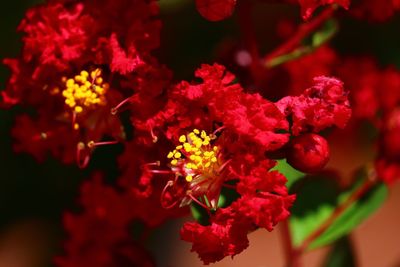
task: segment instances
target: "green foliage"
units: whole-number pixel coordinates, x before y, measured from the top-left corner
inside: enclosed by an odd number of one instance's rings
[[[326,177],[317,176],[313,177],[308,177],[302,180],[298,180],[292,188],[296,189],[297,199],[292,209],[292,215],[290,219],[290,228],[293,238],[293,245],[297,247],[301,245],[304,240],[327,220],[338,206],[348,199],[352,192],[358,189],[363,179],[352,188],[348,190],[340,192],[334,179]],[[310,244],[309,249],[313,249],[319,247],[330,244],[349,233],[378,209],[385,201],[387,194],[387,189],[385,185],[381,184],[377,184],[367,192],[364,196],[353,203],[330,225],[328,229],[324,232]]]
[[[289,189],[297,180],[298,180],[304,177],[306,175],[305,174],[295,169],[289,165],[286,161],[286,159],[276,161],[278,162],[277,165],[271,170],[276,170],[283,174],[288,180],[287,184],[286,184]]]
[[[335,242],[330,252],[325,259],[323,264],[322,267],[355,267],[356,265],[353,249],[351,242],[347,236],[345,236]]]
[[[235,190],[229,188],[223,187],[218,201],[218,206],[219,208],[223,208],[228,206],[240,196]],[[205,209],[198,204],[194,202],[192,202],[190,207],[193,218],[198,222],[203,225],[208,225],[210,224],[209,219],[209,215]]]
[[[324,44],[332,38],[338,31],[338,26],[336,20],[332,19],[331,19],[327,21],[326,22],[320,30],[316,32],[312,35],[312,40],[311,45],[314,49]]]

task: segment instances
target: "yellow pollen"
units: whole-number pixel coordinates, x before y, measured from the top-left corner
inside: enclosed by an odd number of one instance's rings
[[[174,150],[168,153],[167,158],[171,160],[170,163],[176,172],[180,175],[184,176],[187,182],[190,182],[196,179],[198,173],[200,177],[215,175],[219,168],[218,154],[219,146],[211,146],[210,141],[213,140],[204,130],[195,129],[186,135],[182,135],[178,138],[181,145],[176,146]]]
[[[185,135],[181,135],[179,139],[179,142],[184,143],[186,142],[186,136]]]
[[[65,104],[71,108],[74,112],[78,114],[83,112],[87,107],[93,107],[97,105],[106,105],[106,100],[105,95],[109,86],[108,84],[103,82],[103,78],[101,76],[101,69],[97,69],[89,73],[85,70],[81,71],[80,74],[68,79],[64,76],[61,81],[65,84],[65,88],[62,92],[62,94],[65,99]]]

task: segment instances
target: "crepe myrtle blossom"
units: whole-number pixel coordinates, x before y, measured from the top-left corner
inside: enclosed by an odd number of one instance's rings
[[[194,74],[203,81],[198,83],[181,82],[168,91],[168,100],[163,109],[148,120],[143,121],[135,120],[133,125],[144,134],[149,130],[151,139],[157,141],[163,135],[170,141],[172,148],[165,154],[167,170],[154,169],[155,174],[170,176],[161,195],[161,203],[165,208],[182,207],[195,203],[204,209],[208,215],[208,223],[204,225],[197,222],[186,222],[181,231],[181,238],[192,243],[192,248],[206,264],[220,260],[227,256],[233,256],[244,250],[248,245],[247,234],[257,228],[264,228],[271,231],[278,222],[286,219],[290,214],[289,209],[296,196],[288,194],[285,184],[287,179],[279,172],[271,170],[277,163],[265,153],[282,149],[288,144],[291,135],[302,137],[311,131],[319,131],[327,127],[334,126],[344,127],[351,114],[346,93],[341,82],[333,78],[319,77],[314,80],[314,85],[301,95],[286,98],[274,103],[263,98],[258,94],[248,93],[235,81],[235,77],[222,66],[216,65],[202,65]],[[237,196],[228,206],[219,206],[222,188],[227,188],[236,192]],[[322,168],[326,162],[325,156],[319,166]],[[306,157],[313,155],[305,153]]]
[[[33,113],[20,115],[16,120],[12,133],[15,140],[14,150],[31,153],[37,160],[43,161],[49,154],[68,164],[75,161],[81,168],[88,164],[93,149],[99,146],[123,141],[125,137],[123,126],[118,116],[113,115],[121,102],[134,94],[140,97],[144,86],[154,92],[148,95],[147,102],[159,94],[170,74],[169,70],[161,66],[149,53],[159,46],[160,21],[156,16],[159,10],[156,1],[135,0],[131,1],[65,1],[57,0],[44,3],[28,10],[18,29],[23,35],[23,49],[20,57],[3,61],[12,71],[6,87],[1,93],[1,106],[19,105],[35,111]],[[147,77],[155,75],[151,82],[143,82]]]

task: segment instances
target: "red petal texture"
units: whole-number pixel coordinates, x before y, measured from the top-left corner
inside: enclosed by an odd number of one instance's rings
[[[181,236],[182,240],[193,243],[191,251],[197,252],[205,265],[221,260],[227,256],[233,256],[241,252],[248,247],[247,230],[249,226],[246,221],[240,222],[234,218],[230,218],[227,220],[213,222],[208,226],[199,225],[198,223],[191,222],[185,223],[181,230]]]
[[[335,125],[342,128],[346,125],[351,115],[351,111],[348,99],[347,94],[344,90],[342,82],[334,78],[330,78],[323,76],[314,78],[314,85],[303,93],[305,94],[295,97],[286,97],[277,102],[278,108],[288,116],[292,116],[293,124],[291,128],[293,135],[298,135],[303,132],[307,131],[311,128],[313,131],[318,132],[327,127]]]
[[[236,4],[236,0],[195,0],[196,6],[199,13],[206,19],[210,21],[219,21],[227,18],[231,16],[234,10]]]
[[[112,72],[118,72],[123,75],[130,73],[134,70],[140,65],[145,63],[140,57],[136,50],[136,48],[132,46],[129,50],[129,55],[122,49],[119,43],[115,34],[112,34],[110,38],[110,45],[112,53],[112,60],[110,66]]]
[[[235,77],[231,73],[227,72],[223,66],[216,64],[212,65],[204,65],[196,71],[195,76],[202,79],[202,83],[196,84],[191,84],[187,82],[182,82],[172,89],[170,93],[169,99],[163,111],[144,123],[137,121],[136,126],[143,129],[149,129],[160,126],[169,121],[166,137],[170,138],[179,136],[184,128],[188,129],[192,128],[211,129],[210,122],[214,121],[221,122],[225,127],[238,134],[243,136],[260,145],[267,150],[274,150],[284,145],[288,140],[288,134],[277,132],[287,130],[288,124],[285,117],[272,102],[267,101],[257,94],[249,94],[244,92],[240,85],[234,82]]]
[[[112,267],[127,266],[139,266],[150,267],[155,266],[146,250],[138,244],[132,241],[127,225],[133,219],[132,207],[126,196],[119,193],[111,187],[103,184],[98,174],[90,181],[85,182],[82,187],[81,198],[81,202],[84,208],[84,213],[77,215],[67,213],[64,217],[64,225],[69,234],[69,239],[65,246],[66,256],[58,256],[54,260],[58,267],[108,266]]]

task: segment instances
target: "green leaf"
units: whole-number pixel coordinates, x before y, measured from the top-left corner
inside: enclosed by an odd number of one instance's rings
[[[329,41],[338,31],[338,24],[336,20],[332,19],[326,21],[324,25],[319,30],[315,32],[311,35],[306,37],[302,42],[302,45],[290,52],[271,59],[266,63],[266,67],[271,68],[285,63],[296,59],[308,54],[312,53],[316,49]]]
[[[333,19],[327,21],[326,22],[323,26],[322,29],[316,32],[312,35],[312,42],[311,46],[315,48],[316,48],[322,45],[328,41],[335,35],[338,30],[338,26],[336,21]]]
[[[228,206],[233,202],[241,196],[233,189],[223,187],[218,201],[218,206],[219,208],[223,208]],[[190,206],[192,215],[194,219],[198,222],[203,225],[209,225],[209,215],[205,208],[201,206],[195,202],[192,202]],[[230,184],[229,181],[228,184]]]
[[[312,177],[297,182],[298,191],[297,192],[297,199],[292,209],[292,215],[290,219],[290,227],[294,246],[299,247],[305,239],[325,222],[334,211],[336,207],[342,203],[361,185],[358,182],[352,189],[338,193],[335,181],[326,177]],[[331,224],[329,228],[310,244],[309,249],[313,249],[319,247],[330,244],[349,233],[366,219],[380,207],[384,202],[387,196],[387,187],[383,184],[377,184],[366,194],[360,199],[356,201],[351,205]],[[296,188],[296,184],[292,187]]]
[[[193,217],[199,224],[204,225],[209,225],[209,216],[206,210],[198,204],[194,202],[192,202],[190,206],[191,212]]]
[[[326,245],[331,243],[341,237],[351,232],[355,228],[359,225],[382,206],[386,199],[388,194],[388,190],[386,186],[382,182],[372,188],[366,195],[351,205],[342,215],[338,217],[330,227],[311,244],[310,248],[314,248]],[[339,200],[341,202],[348,198],[350,192],[340,195]]]
[[[286,184],[289,189],[297,180],[298,180],[304,177],[306,175],[305,174],[295,169],[286,162],[286,159],[281,159],[283,160],[277,160],[278,163],[277,164],[272,170],[276,170],[283,174],[288,180],[287,184]]]
[[[354,255],[353,247],[350,240],[346,235],[345,237],[343,237],[337,241],[335,243],[331,250],[325,259],[323,264],[322,267],[355,267],[356,263]]]
[[[307,177],[294,183],[292,189],[297,195],[296,200],[291,210],[291,216],[289,222],[290,229],[292,235],[293,245],[297,247],[301,245],[304,240],[328,218],[333,211],[335,206],[337,205],[337,198],[339,191],[337,183],[334,180],[327,177],[319,176],[307,176]]]

